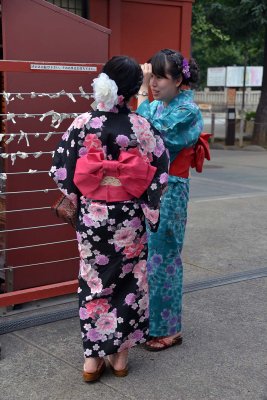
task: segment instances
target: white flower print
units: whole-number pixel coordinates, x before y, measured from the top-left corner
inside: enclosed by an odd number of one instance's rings
[[[99,293],[100,293],[103,287],[101,279],[99,279],[98,272],[92,268],[90,264],[84,264],[86,263],[82,260],[81,260],[80,265],[80,274],[81,278],[85,280],[90,288],[92,293],[92,294]]]
[[[69,129],[70,132],[71,128],[75,128],[80,129],[89,121],[92,116],[90,113],[86,112],[87,113],[84,113],[75,118],[75,119],[72,123]],[[65,134],[67,138],[67,131]],[[65,140],[67,140],[66,138]]]
[[[78,247],[78,248],[80,252],[80,257],[83,258],[87,258],[92,256],[92,252],[91,249],[92,245],[90,243],[84,244],[80,244],[79,242]]]
[[[86,351],[84,353],[85,356],[88,357],[92,354],[92,350],[86,349]]]
[[[143,310],[147,309],[148,307],[149,302],[148,297],[147,295],[146,295],[142,297],[138,302],[140,309]]]

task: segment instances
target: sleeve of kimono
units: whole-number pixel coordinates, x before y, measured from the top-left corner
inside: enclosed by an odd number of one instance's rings
[[[136,111],[137,113],[138,114],[151,121],[151,102],[150,104],[149,100],[144,100],[139,106]]]
[[[153,119],[153,116],[156,108],[156,104],[157,104],[155,101],[149,102],[149,100],[144,100],[139,106],[136,111],[137,114],[140,115],[148,120],[152,123]]]
[[[146,192],[146,197],[142,203],[142,208],[148,224],[151,231],[156,232],[157,231],[160,219],[160,202],[162,195],[167,188],[168,178],[169,161],[169,157],[165,148],[164,143],[158,131],[151,127],[154,132],[156,140],[156,145],[155,149],[153,153],[153,161],[150,163],[157,168],[156,172],[152,181]]]
[[[167,116],[165,124],[162,127],[162,132],[165,144],[168,149],[171,153],[177,153],[183,149],[193,146],[197,141],[203,129],[203,120],[200,112],[198,108],[195,104],[189,104],[182,107],[178,107],[174,110]]]
[[[78,197],[81,195],[78,189],[75,185],[73,181],[77,158],[78,158],[78,140],[80,140],[79,135],[82,129],[76,128],[71,126],[63,136],[55,151],[51,168],[49,174],[53,179],[56,183],[59,189],[75,204],[77,204]]]

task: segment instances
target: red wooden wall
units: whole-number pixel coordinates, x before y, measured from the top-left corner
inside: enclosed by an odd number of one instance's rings
[[[186,57],[190,57],[190,43],[192,7],[194,0],[187,0],[181,1],[175,0],[171,1],[167,0],[90,0],[90,18],[91,20],[111,29],[112,33],[110,37],[109,52],[110,56],[117,54],[125,54],[133,56],[140,62],[144,62],[154,53],[160,49],[165,47],[176,49],[182,52]]]
[[[126,54],[134,57],[140,62],[144,62],[155,52],[162,48],[168,47],[180,50],[187,58],[190,54],[190,39],[192,6],[193,0],[90,0],[90,22],[42,0],[2,0],[3,46],[5,59],[76,63],[105,63],[110,56],[117,54]],[[6,266],[14,267],[27,264],[44,263],[38,266],[13,269],[13,274],[6,276],[11,283],[11,288],[15,290],[75,279],[77,275],[78,261],[70,261],[49,264],[51,260],[78,256],[75,242],[68,242],[57,245],[49,245],[41,247],[30,247],[36,244],[75,239],[73,231],[66,225],[44,228],[13,231],[15,229],[56,224],[60,222],[48,210],[10,213],[6,221],[6,246],[8,248],[30,246],[26,248],[6,252]],[[76,93],[79,86],[90,92],[93,74],[59,74],[6,72],[4,78],[6,92],[56,92],[62,89]],[[88,110],[90,104],[83,99],[77,98],[77,103],[72,103],[67,97],[54,100],[43,98],[32,100],[27,96],[23,102],[16,100],[8,105],[6,111],[18,113],[42,113],[53,109],[59,112],[83,112]],[[55,192],[12,194],[6,196],[6,210],[50,206],[56,196]],[[6,191],[11,192],[27,190],[35,190],[55,187],[46,173],[35,175],[16,175],[8,177]],[[48,170],[51,163],[51,155],[44,155],[37,159],[30,157],[24,161],[18,157],[13,167],[9,159],[5,163],[6,172],[19,172],[31,169]],[[27,148],[25,140],[18,145],[17,139],[5,146],[5,152],[27,151],[49,151],[54,149],[59,137],[55,136],[45,143],[43,137],[30,139],[31,148]],[[55,130],[49,126],[52,119],[48,118],[42,123],[37,119],[18,119],[16,126],[9,121],[6,125],[6,134],[22,130],[26,132],[43,132]],[[69,125],[70,121],[64,121],[57,130],[62,132]]]
[[[68,65],[74,62],[85,63],[100,63],[96,73],[51,73],[35,71],[26,73],[18,72],[4,72],[4,88],[6,92],[12,93],[33,91],[55,93],[63,89],[67,92],[79,92],[79,85],[87,92],[92,92],[91,81],[100,72],[102,65],[108,58],[108,39],[110,30],[58,8],[42,0],[2,0],[3,42],[4,58],[11,60],[27,60],[55,62],[59,61]],[[66,259],[78,256],[76,241],[43,246],[34,245],[74,239],[76,235],[68,225],[57,226],[61,221],[51,214],[50,209],[17,212],[6,213],[6,249],[22,248],[6,251],[6,267],[12,267],[7,273],[7,282],[11,289],[15,290],[70,280],[77,277],[78,261],[73,260],[51,264],[52,260]],[[53,190],[46,193],[40,190],[56,188],[46,171],[51,168],[51,154],[44,154],[37,159],[31,155],[25,159],[18,157],[13,166],[9,157],[5,163],[5,172],[9,173],[6,185],[6,207],[7,211],[16,210],[49,207],[59,194]],[[42,114],[50,110],[67,113],[74,112],[80,113],[90,110],[90,102],[78,96],[76,104],[66,97],[61,97],[53,100],[46,97],[33,99],[26,95],[23,101],[16,99],[6,106],[6,112]],[[43,122],[36,118],[16,118],[16,125],[10,121],[6,123],[6,139],[12,133],[17,133],[21,130],[28,133],[55,131],[64,132],[72,120],[65,120],[57,130],[51,127],[51,117],[47,117]],[[29,135],[29,148],[24,139],[18,144],[18,136],[4,147],[4,152],[11,153],[21,152],[53,151],[60,138],[60,135],[53,135],[48,141],[44,141],[45,136],[35,137]],[[38,174],[18,174],[30,170],[45,171]],[[21,267],[29,264],[39,264],[35,266]],[[32,191],[27,193],[15,193],[24,191]]]

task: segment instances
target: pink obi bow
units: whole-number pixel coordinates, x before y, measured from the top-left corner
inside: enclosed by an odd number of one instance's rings
[[[156,172],[156,167],[152,166],[144,161],[137,148],[126,151],[121,151],[118,160],[105,160],[103,150],[90,149],[88,153],[77,160],[74,178],[74,182],[82,194],[88,199],[103,200],[108,202],[129,200],[133,198],[139,198],[149,186]]]

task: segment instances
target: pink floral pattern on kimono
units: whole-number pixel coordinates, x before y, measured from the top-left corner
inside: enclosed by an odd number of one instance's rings
[[[121,351],[145,342],[148,335],[148,289],[146,265],[147,255],[146,221],[152,230],[156,230],[158,225],[160,200],[163,191],[166,187],[168,167],[168,158],[160,135],[144,118],[132,113],[123,103],[111,112],[96,111],[78,116],[63,137],[57,148],[50,173],[61,191],[78,204],[78,214],[76,232],[80,257],[79,284],[78,288],[80,325],[85,357],[101,357]],[[121,151],[126,151],[137,148],[145,161],[156,167],[156,172],[150,185],[140,198],[111,203],[87,198],[81,195],[73,180],[77,158],[85,156],[90,149],[103,150],[106,160],[117,160]]]

